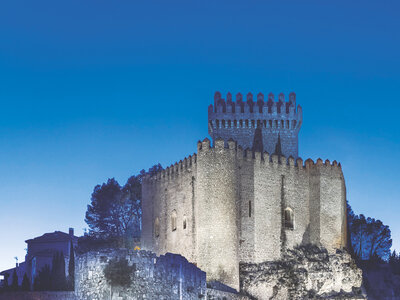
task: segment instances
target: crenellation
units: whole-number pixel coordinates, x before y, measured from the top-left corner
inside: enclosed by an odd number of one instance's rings
[[[197,152],[163,170],[152,177],[145,177],[142,188],[143,198],[143,247],[161,255],[167,252],[179,253],[206,271],[210,279],[220,280],[235,289],[239,288],[239,263],[246,262],[257,263],[279,259],[285,251],[299,245],[312,243],[326,248],[331,252],[346,246],[345,200],[346,196],[344,180],[340,164],[318,158],[315,162],[310,158],[304,161],[298,155],[298,135],[302,121],[302,109],[300,105],[296,106],[296,95],[290,92],[287,103],[283,94],[278,94],[278,101],[274,102],[274,96],[271,92],[266,103],[261,93],[257,94],[257,101],[253,102],[253,94],[247,93],[245,102],[239,92],[234,103],[230,92],[226,96],[226,102],[218,91],[214,96],[214,106],[210,105],[208,124],[212,142],[207,138],[197,143]],[[156,237],[154,229],[157,223],[159,233]],[[285,218],[290,215],[292,220],[286,223]]]

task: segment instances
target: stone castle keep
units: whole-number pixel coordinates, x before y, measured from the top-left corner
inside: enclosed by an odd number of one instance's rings
[[[160,255],[170,252],[182,255],[207,273],[207,280],[217,280],[239,290],[241,277],[238,265],[246,263],[259,263],[280,259],[287,249],[292,249],[298,245],[313,244],[326,248],[330,254],[346,246],[346,189],[340,163],[319,160],[313,162],[310,158],[304,162],[298,155],[298,135],[302,122],[302,108],[296,105],[296,95],[291,93],[287,102],[281,93],[276,103],[271,93],[266,102],[260,92],[255,102],[249,93],[245,103],[239,93],[233,103],[231,93],[224,100],[218,92],[208,110],[208,127],[212,143],[207,138],[197,144],[197,152],[153,176],[148,176],[143,180],[142,193],[143,226],[142,239],[143,248]]]

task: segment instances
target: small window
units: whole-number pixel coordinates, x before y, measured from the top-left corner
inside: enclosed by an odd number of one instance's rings
[[[160,231],[160,225],[158,217],[155,219],[154,226],[154,233],[155,237],[159,237]]]
[[[294,220],[293,212],[291,208],[286,208],[284,212],[284,224],[286,229],[294,230]]]
[[[183,229],[185,230],[187,227],[187,221],[186,217],[184,217],[183,222]]]
[[[249,201],[249,217],[251,217],[252,213],[251,201]]]
[[[172,231],[176,231],[177,227],[177,214],[175,210],[174,209],[171,215],[171,227]]]

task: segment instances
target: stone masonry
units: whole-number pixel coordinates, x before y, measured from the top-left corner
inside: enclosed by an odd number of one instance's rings
[[[142,237],[142,246],[161,255],[168,252],[181,254],[207,273],[207,280],[217,280],[239,290],[239,263],[258,263],[280,259],[283,253],[297,245],[310,244],[324,247],[331,253],[346,246],[346,195],[344,179],[340,164],[319,159],[315,162],[310,159],[304,161],[297,157],[297,136],[302,120],[300,107],[295,110],[295,94],[290,94],[288,103],[280,94],[279,99],[281,104],[261,105],[262,94],[258,96],[260,118],[248,119],[252,131],[262,126],[262,148],[255,135],[239,133],[246,128],[246,121],[240,125],[240,118],[225,119],[224,136],[215,133],[216,120],[223,120],[217,115],[221,109],[232,115],[233,105],[228,96],[225,109],[218,93],[215,98],[217,108],[209,110],[209,130],[214,139],[213,146],[207,138],[197,144],[197,153],[184,159],[153,176],[144,178],[142,189],[143,228]],[[281,144],[263,136],[268,130],[272,130]],[[241,113],[256,114],[248,104]],[[235,138],[239,138],[238,143],[230,138],[230,131]],[[240,95],[236,102],[235,114],[240,100]],[[253,103],[249,94],[247,103]],[[243,147],[253,148],[244,151]]]
[[[302,110],[301,106],[296,106],[296,94],[291,92],[287,103],[283,93],[279,94],[278,98],[278,102],[274,102],[274,96],[271,92],[268,96],[268,101],[264,102],[264,94],[258,93],[256,102],[253,101],[253,95],[248,92],[245,103],[240,92],[236,96],[236,102],[232,102],[232,95],[228,92],[226,99],[222,99],[220,93],[216,92],[214,98],[214,106],[210,105],[208,109],[208,125],[209,133],[214,141],[218,138],[222,138],[226,141],[233,138],[244,149],[248,148],[255,151],[282,154],[287,157],[291,156],[296,159],[298,156],[298,135],[302,122]]]

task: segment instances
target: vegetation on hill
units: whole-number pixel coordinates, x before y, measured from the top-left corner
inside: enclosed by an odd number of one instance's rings
[[[141,199],[142,201],[141,186],[143,177],[147,174],[153,175],[164,168],[159,164],[149,169],[147,173],[143,169],[139,174],[130,177],[124,186],[120,186],[118,182],[113,178],[109,179],[105,184],[95,186],[94,190],[91,197],[91,202],[88,206],[86,214],[85,221],[88,225],[89,231],[85,236],[79,240],[80,251],[83,252],[96,248],[106,247],[124,247],[131,248],[133,245],[133,238],[140,237],[141,225]]]

